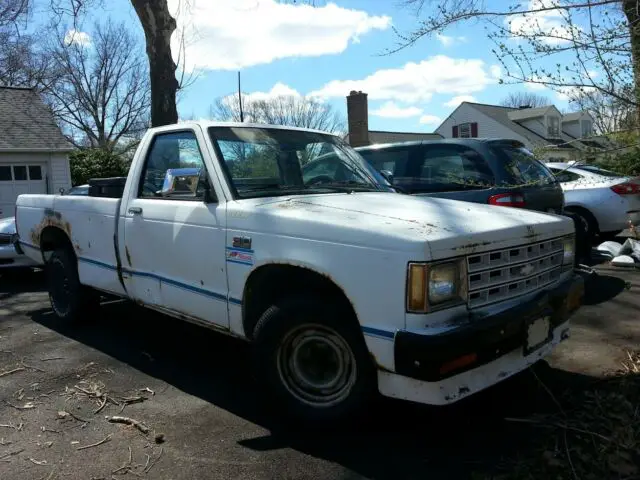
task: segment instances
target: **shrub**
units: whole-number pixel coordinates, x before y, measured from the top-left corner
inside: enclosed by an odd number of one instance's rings
[[[121,156],[101,149],[84,149],[72,152],[70,156],[70,167],[73,186],[86,184],[90,178],[102,178],[120,176],[126,176],[128,172],[129,166]]]

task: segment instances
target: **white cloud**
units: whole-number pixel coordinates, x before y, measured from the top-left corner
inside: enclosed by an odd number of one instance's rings
[[[466,94],[483,90],[488,85],[496,82],[486,71],[484,61],[477,59],[455,59],[442,55],[438,55],[422,61],[418,63],[410,62],[398,68],[379,70],[361,80],[333,80],[309,95],[319,97],[345,97],[352,90],[362,91],[368,93],[371,100],[392,100],[409,103],[429,101],[433,94]]]
[[[576,100],[585,94],[592,93],[597,90],[593,87],[561,87],[555,91],[556,98],[561,101],[570,102]]]
[[[493,78],[498,79],[500,78],[502,74],[502,70],[500,66],[496,64],[492,65],[491,65],[490,69],[491,75]]]
[[[289,96],[300,97],[301,95],[298,91],[287,85],[280,82],[276,82],[269,92],[261,92],[259,91],[246,94],[245,97],[248,101],[257,101],[268,100],[272,98],[278,97]]]
[[[533,13],[509,16],[505,20],[511,33],[512,37],[518,38],[535,36],[537,40],[550,45],[556,45],[565,43],[574,35],[580,35],[580,27],[569,25],[564,18],[560,9],[550,9],[552,10],[537,11]],[[526,10],[539,10],[542,8],[551,8],[559,4],[554,0],[530,0],[526,6]]]
[[[371,111],[371,114],[376,116],[388,118],[406,118],[418,116],[422,113],[422,109],[414,106],[405,107],[401,107],[392,101],[388,101],[381,106],[377,109]]]
[[[169,0],[169,10],[177,17],[178,28],[172,38],[172,49],[174,60],[178,60],[181,38],[185,39],[185,50],[186,70],[233,70],[254,65],[267,64],[278,59],[300,57],[311,57],[344,52],[350,43],[357,43],[362,35],[374,30],[383,30],[391,27],[391,18],[387,16],[373,16],[362,10],[343,8],[332,2],[317,8],[304,4],[287,4],[272,0],[193,0],[189,3],[179,0]]]
[[[540,91],[545,89],[546,87],[545,85],[538,83],[528,83],[528,82],[524,84],[525,88],[536,91]]]
[[[76,29],[71,29],[65,34],[64,41],[65,45],[77,44],[78,45],[87,45],[91,43],[91,39],[88,33],[75,30]]]
[[[448,36],[443,34],[437,33],[436,36],[437,39],[443,46],[448,47],[453,45],[457,43],[462,43],[466,41],[466,37],[462,36]]]
[[[454,108],[458,106],[463,102],[474,102],[478,101],[473,96],[469,95],[459,95],[461,96],[456,96],[452,98],[448,101],[443,104],[444,106]]]
[[[435,124],[439,125],[442,121],[443,120],[439,117],[434,115],[424,115],[420,118],[419,123],[422,124]]]

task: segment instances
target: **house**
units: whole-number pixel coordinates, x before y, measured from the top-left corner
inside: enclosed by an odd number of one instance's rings
[[[368,95],[360,91],[351,91],[347,99],[348,127],[348,133],[344,138],[351,146],[355,147],[378,144],[408,141],[442,139],[442,135],[436,133],[416,132],[401,132],[387,131],[369,130],[368,125]]]
[[[609,146],[608,140],[593,135],[593,118],[586,112],[578,112],[564,115],[553,105],[535,108],[525,106],[518,108],[507,107],[469,102],[462,102],[443,122],[435,131],[446,138],[507,138],[521,141],[529,149],[538,151],[545,161],[563,161],[594,157],[603,149]]]
[[[68,154],[73,150],[54,121],[53,115],[35,90],[24,88],[0,87],[0,218],[13,216],[16,198],[21,194],[32,193],[57,193],[62,188],[66,189],[71,187],[71,179]]]

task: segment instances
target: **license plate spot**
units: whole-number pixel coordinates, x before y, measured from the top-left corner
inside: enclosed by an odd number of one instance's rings
[[[528,326],[527,337],[527,349],[530,350],[540,345],[545,342],[549,338],[550,324],[550,317],[546,316],[538,319],[533,322]]]

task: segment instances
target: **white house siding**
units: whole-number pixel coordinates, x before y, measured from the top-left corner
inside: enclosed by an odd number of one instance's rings
[[[531,148],[530,143],[527,139],[517,134],[505,126],[477,110],[471,104],[461,104],[435,131],[446,138],[453,138],[452,127],[463,123],[472,122],[477,122],[478,126],[478,138],[506,138],[520,141]]]
[[[562,122],[562,130],[566,133],[576,138],[580,138],[582,136],[581,125],[580,121],[574,121],[570,122]]]
[[[58,193],[61,188],[68,190],[71,186],[71,178],[68,155],[64,153],[51,153],[50,170],[50,183],[51,193]]]

